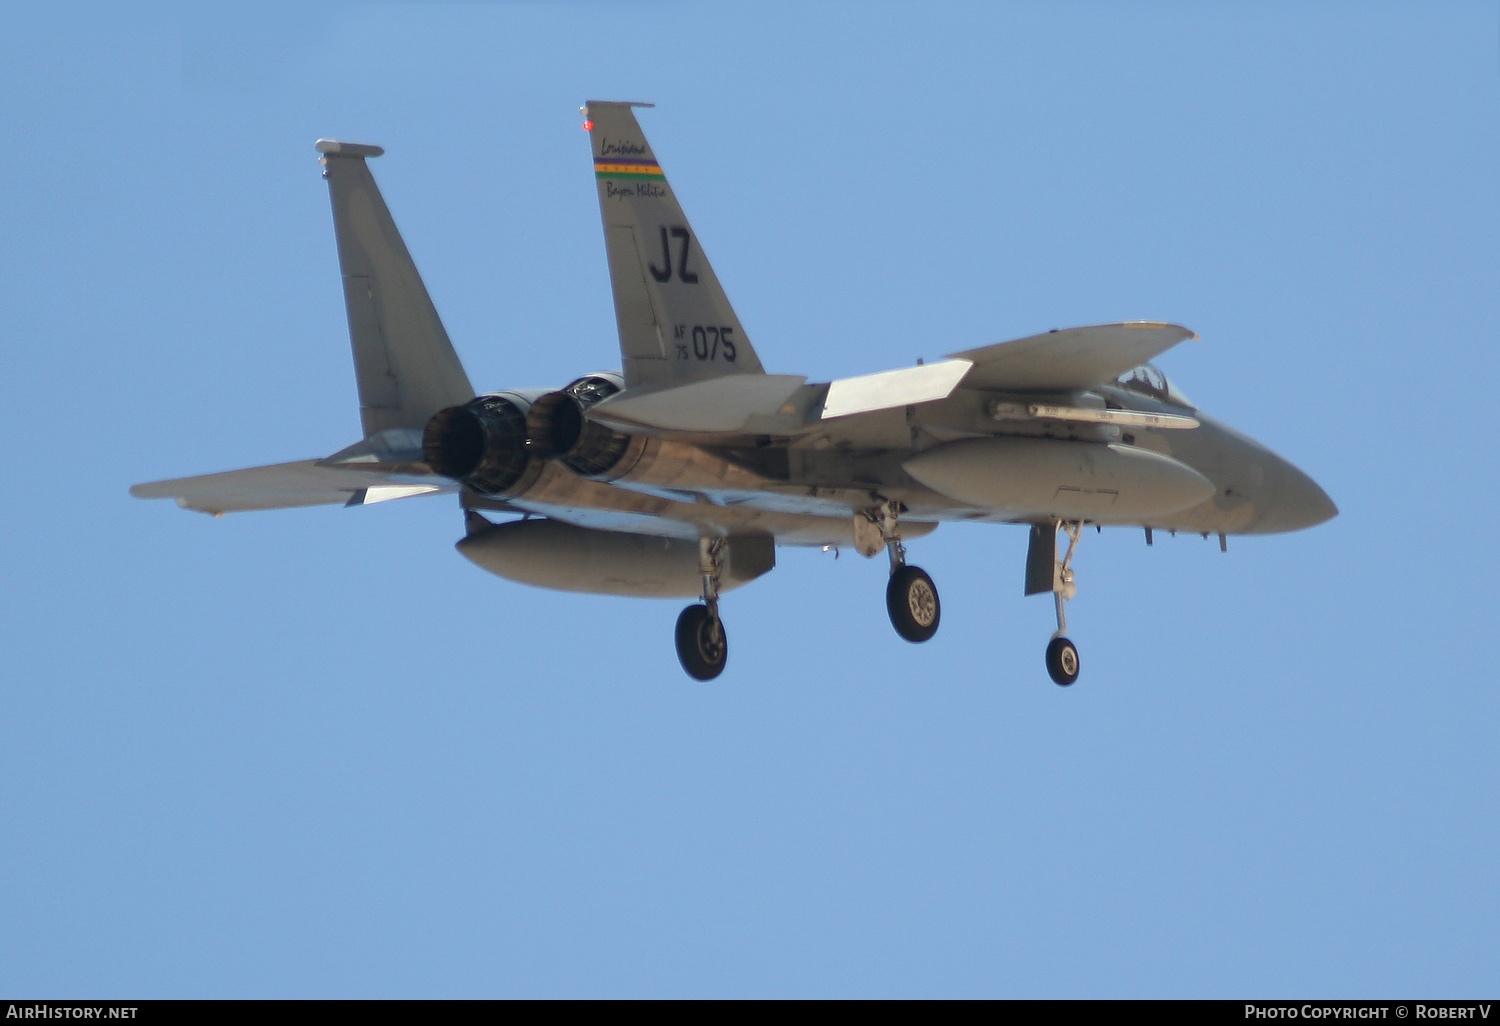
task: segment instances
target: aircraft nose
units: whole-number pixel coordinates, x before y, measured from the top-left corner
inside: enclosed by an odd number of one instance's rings
[[[1269,507],[1255,523],[1255,533],[1276,533],[1293,531],[1311,527],[1329,520],[1338,513],[1337,507],[1323,489],[1306,474],[1292,464],[1281,461],[1274,497]]]

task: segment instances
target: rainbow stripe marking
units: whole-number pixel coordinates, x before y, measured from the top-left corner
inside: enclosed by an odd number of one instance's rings
[[[655,160],[617,157],[596,158],[595,165],[596,178],[652,179],[657,180],[664,179],[664,173]]]

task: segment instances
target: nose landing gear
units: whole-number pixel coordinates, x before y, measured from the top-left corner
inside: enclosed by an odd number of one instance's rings
[[[1077,595],[1071,563],[1082,533],[1083,522],[1053,521],[1047,524],[1032,524],[1028,554],[1025,591],[1027,595],[1049,592],[1053,593],[1058,628],[1050,640],[1046,650],[1045,662],[1050,677],[1059,686],[1066,687],[1075,683],[1079,676],[1080,662],[1077,647],[1066,636],[1065,602]],[[1056,532],[1060,527],[1070,539],[1062,560],[1056,558]]]
[[[718,596],[726,543],[723,537],[702,537],[700,541],[700,571],[703,582],[703,602],[684,609],[677,620],[675,638],[679,661],[689,676],[701,681],[713,680],[722,673],[727,663],[727,635],[719,615]]]

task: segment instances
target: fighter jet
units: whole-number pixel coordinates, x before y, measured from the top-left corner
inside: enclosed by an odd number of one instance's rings
[[[697,597],[676,620],[676,651],[687,675],[706,682],[722,673],[729,653],[720,595],[772,570],[778,545],[850,548],[867,557],[888,555],[887,609],[897,635],[909,642],[927,642],[939,628],[941,604],[932,578],[907,560],[907,543],[952,520],[1022,525],[1030,532],[1023,592],[1053,596],[1058,627],[1046,647],[1045,666],[1058,686],[1079,678],[1079,651],[1066,634],[1065,603],[1076,595],[1072,563],[1085,526],[1129,528],[1219,536],[1292,531],[1320,524],[1338,512],[1323,489],[1290,462],[1197,409],[1149,361],[1196,334],[1174,323],[1133,321],[1056,330],[957,352],[940,361],[820,383],[766,372],[635,117],[636,102],[590,101],[582,110],[592,154],[618,331],[622,368],[587,374],[558,389],[475,393],[367,165],[381,147],[328,140],[315,144],[330,192],[361,410],[363,440],[324,458],[137,485],[134,496],[175,498],[183,508],[212,513],[332,504],[354,506],[421,494],[457,493],[466,529],[457,551],[500,577],[540,587],[624,596]]]

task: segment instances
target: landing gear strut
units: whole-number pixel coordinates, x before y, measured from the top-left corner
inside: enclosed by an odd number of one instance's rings
[[[678,658],[688,675],[700,681],[713,680],[722,673],[727,662],[727,635],[719,615],[718,598],[726,540],[721,537],[702,537],[700,541],[700,571],[703,583],[703,602],[684,608],[677,621],[675,635]]]
[[[920,568],[906,564],[904,545],[901,540],[898,520],[901,504],[894,500],[885,500],[879,506],[855,515],[856,544],[863,555],[874,556],[883,546],[888,550],[891,570],[886,595],[888,613],[893,626],[899,636],[911,643],[922,643],[933,637],[939,626],[941,610],[937,590],[930,576]]]
[[[1046,665],[1050,677],[1059,686],[1070,686],[1079,678],[1080,662],[1077,647],[1066,636],[1065,602],[1077,595],[1071,563],[1081,536],[1083,522],[1052,521],[1048,524],[1033,524],[1027,563],[1026,595],[1051,591],[1055,602],[1057,630],[1052,636],[1046,650]],[[1068,544],[1062,559],[1056,559],[1056,532],[1060,528],[1067,534]]]

